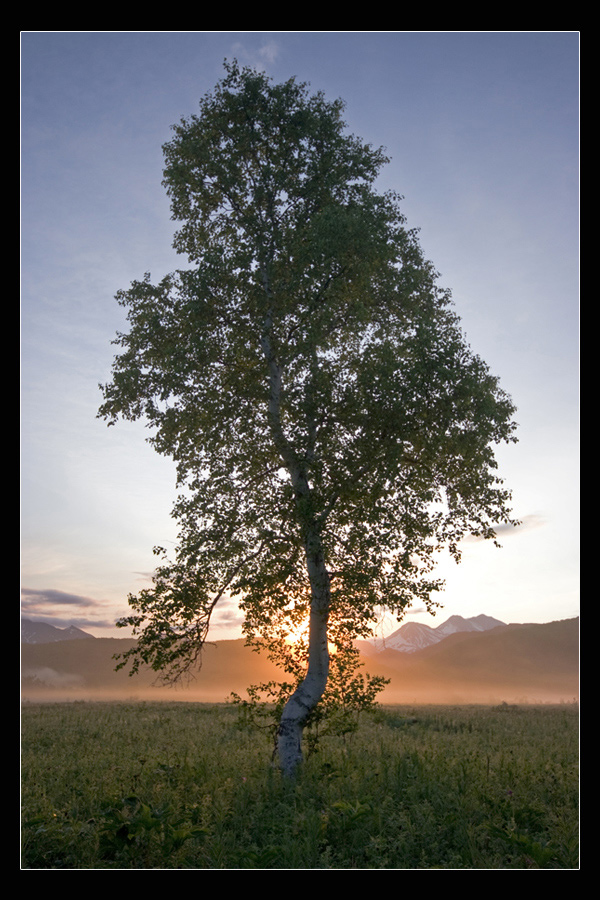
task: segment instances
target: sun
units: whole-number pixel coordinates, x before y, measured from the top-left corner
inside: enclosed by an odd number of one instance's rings
[[[310,617],[308,614],[303,620],[294,625],[287,623],[282,627],[282,636],[285,643],[292,647],[298,647],[302,646],[308,652],[309,643],[310,621]],[[337,654],[337,647],[332,641],[328,641],[328,651],[330,656]]]
[[[308,644],[310,625],[310,617],[307,615],[304,619],[294,624],[290,623],[286,623],[283,629],[283,638],[285,642],[294,645],[302,643]]]

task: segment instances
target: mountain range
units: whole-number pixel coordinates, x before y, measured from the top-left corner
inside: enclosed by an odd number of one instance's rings
[[[484,631],[506,624],[496,619],[485,615],[467,618],[455,614],[435,628],[419,623],[406,623],[386,638],[377,638],[362,645],[363,652],[380,651],[390,649],[402,652],[414,652],[435,643],[456,632],[475,631]],[[21,643],[48,643],[58,641],[78,639],[96,639],[91,635],[73,625],[62,629],[47,623],[23,618],[21,622]]]
[[[432,627],[422,623],[412,622],[406,623],[399,628],[386,638],[377,638],[370,642],[371,647],[376,651],[395,650],[400,652],[413,653],[440,641],[452,634],[462,632],[480,632],[506,625],[498,619],[484,615],[467,618],[458,615],[454,615],[438,626]]]
[[[382,703],[457,703],[571,702],[579,696],[579,618],[541,624],[497,624],[497,620],[479,616],[472,619],[453,617],[432,631],[435,638],[419,650],[408,642],[406,626],[400,627],[403,651],[390,646],[392,634],[382,647],[360,645],[364,671],[389,678],[390,682],[379,698]],[[116,672],[114,656],[133,646],[134,640],[110,638],[73,639],[73,631],[57,629],[64,636],[59,640],[23,642],[21,648],[22,700],[27,701],[86,699],[113,700],[155,699],[222,702],[234,691],[243,696],[248,685],[273,680],[285,680],[285,676],[267,659],[246,647],[244,640],[219,641],[205,646],[202,656],[202,665],[189,683],[173,688],[157,687],[155,674],[147,668],[131,678],[124,669]],[[426,626],[420,637],[430,636]]]
[[[68,626],[67,628],[61,629],[48,623],[21,618],[21,642],[29,644],[34,643],[47,643],[59,641],[85,639],[94,639],[94,636],[87,633],[73,625]]]

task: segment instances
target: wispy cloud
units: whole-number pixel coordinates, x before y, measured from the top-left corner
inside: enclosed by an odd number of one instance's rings
[[[21,588],[21,612],[24,617],[44,621],[59,627],[66,627],[70,625],[75,625],[79,627],[92,626],[96,628],[114,628],[114,618],[105,619],[96,617],[95,612],[100,614],[105,612],[103,602],[87,596],[65,592],[54,589],[41,589]]]
[[[99,605],[97,600],[81,595],[73,594],[53,589],[36,589],[22,588],[21,592],[22,598],[22,608],[35,609],[40,611],[48,606],[62,606],[95,607]]]
[[[503,538],[523,533],[525,531],[529,532],[545,525],[547,520],[542,516],[535,514],[523,516],[519,521],[519,524],[515,526],[510,524],[502,524],[495,526],[494,531],[498,538]],[[464,539],[465,543],[481,542],[485,539],[474,536],[469,536]]]
[[[273,40],[268,40],[257,49],[251,48],[240,42],[235,43],[232,48],[233,53],[239,61],[256,69],[263,70],[269,65],[275,62],[279,55],[280,51],[279,45]]]

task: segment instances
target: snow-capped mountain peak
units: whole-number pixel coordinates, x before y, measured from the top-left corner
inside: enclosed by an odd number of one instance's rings
[[[435,628],[425,624],[413,622],[407,622],[386,638],[378,638],[372,642],[378,651],[390,649],[402,652],[412,653],[438,642],[450,635],[459,632],[478,631],[480,633],[506,624],[492,617],[483,615],[467,618],[458,615],[454,615]]]
[[[63,629],[59,628],[48,623],[21,618],[21,643],[51,643],[57,641],[84,639],[94,639],[94,636],[87,633],[73,625],[71,625]]]

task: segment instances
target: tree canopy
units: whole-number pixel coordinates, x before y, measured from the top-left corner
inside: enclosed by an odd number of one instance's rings
[[[163,558],[151,587],[128,599],[134,612],[120,623],[132,625],[139,641],[130,657],[134,670],[143,661],[169,677],[179,677],[199,655],[216,605],[226,593],[239,600],[250,639],[277,622],[310,616],[307,675],[286,715],[294,717],[296,745],[303,712],[325,688],[332,627],[340,641],[369,634],[381,606],[399,616],[414,602],[431,607],[441,585],[434,572],[437,552],[445,546],[459,560],[461,539],[469,534],[495,540],[494,525],[511,521],[510,496],[497,472],[495,445],[515,440],[512,401],[465,339],[449,293],[422,252],[415,230],[407,228],[398,194],[376,191],[376,181],[387,156],[346,131],[341,100],[331,101],[293,79],[280,84],[233,61],[214,90],[201,100],[199,112],[176,125],[165,148],[164,183],[178,227],[173,244],[189,264],[154,284],[148,274],[116,296],[128,312],[129,332],[116,336],[119,349],[99,414],[111,424],[119,419],[146,419],[155,450],[174,459],[181,492],[173,512],[180,526],[175,559]]]

